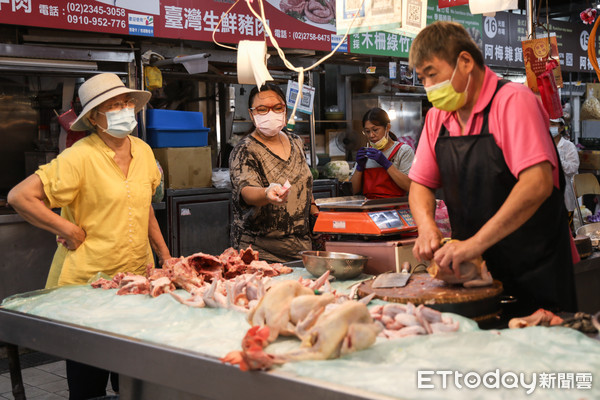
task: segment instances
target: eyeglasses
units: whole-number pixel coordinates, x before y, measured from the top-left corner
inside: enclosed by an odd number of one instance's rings
[[[103,108],[107,111],[114,111],[121,110],[125,108],[135,108],[137,102],[135,98],[130,98],[130,99],[123,101],[116,101],[112,103],[105,104],[101,107]]]
[[[364,130],[362,132],[365,136],[369,136],[373,133],[374,134],[376,134],[382,130],[380,129],[385,129],[384,127],[380,126],[376,126],[370,129]]]
[[[285,104],[280,103],[270,107],[262,105],[255,107],[249,109],[253,111],[257,114],[262,115],[268,114],[267,113],[272,110],[274,112],[278,114],[285,112],[286,108]]]

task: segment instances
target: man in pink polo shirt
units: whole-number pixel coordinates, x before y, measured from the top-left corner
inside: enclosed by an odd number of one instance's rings
[[[418,259],[434,260],[447,272],[464,261],[482,255],[493,276],[503,282],[505,293],[518,297],[519,312],[524,313],[542,308],[576,311],[576,304],[569,232],[561,188],[557,155],[549,131],[548,117],[540,102],[526,86],[501,80],[485,65],[480,50],[460,24],[449,22],[436,22],[422,30],[412,43],[409,62],[415,69],[434,107],[428,112],[409,177],[413,180],[409,193],[409,202],[419,233],[413,252]],[[435,191],[442,187],[449,214],[453,238],[459,240],[440,247],[441,233],[434,221]]]

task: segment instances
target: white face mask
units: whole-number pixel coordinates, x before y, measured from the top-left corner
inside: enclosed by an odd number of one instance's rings
[[[107,123],[107,128],[99,127],[115,138],[123,138],[129,135],[137,125],[137,122],[135,116],[134,108],[127,107],[117,111],[110,111],[103,113],[106,117]]]
[[[552,136],[552,137],[556,137],[559,133],[559,127],[555,126],[551,126],[550,128],[550,132]]]
[[[270,110],[267,114],[263,115],[253,115],[254,122],[256,127],[262,135],[269,137],[274,137],[282,130],[285,125],[285,113],[276,113]]]

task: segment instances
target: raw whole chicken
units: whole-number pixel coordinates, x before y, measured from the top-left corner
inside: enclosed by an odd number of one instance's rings
[[[374,323],[366,305],[356,301],[347,301],[325,313],[319,317],[313,327],[304,333],[297,332],[302,342],[301,349],[282,355],[275,356],[276,362],[282,362],[294,360],[304,360],[313,359],[318,360],[336,358],[352,352],[364,349],[372,345],[381,329],[379,325]]]
[[[314,295],[314,291],[302,285],[297,281],[285,281],[274,283],[261,299],[257,305],[248,313],[248,320],[251,326],[268,326],[270,330],[269,335],[269,342],[275,341],[279,334],[290,335],[294,335],[294,328],[290,321],[290,312],[292,301],[295,297],[303,295]]]
[[[441,268],[434,260],[432,260],[427,270],[432,277],[436,279],[442,280],[450,284],[462,284],[465,288],[476,287],[489,286],[493,284],[493,278],[488,270],[485,261],[480,257],[479,257],[466,261],[460,264],[460,275],[458,278],[453,272],[449,273]],[[449,240],[447,241],[442,241],[442,244],[453,242],[457,240]]]
[[[367,348],[372,345],[381,329],[380,324],[374,323],[365,304],[357,301],[347,301],[322,313],[324,307],[320,307],[313,326],[306,331],[296,332],[302,341],[301,347],[297,350],[284,354],[275,355],[264,352],[263,348],[271,342],[270,326],[252,326],[242,341],[242,351],[232,351],[222,358],[222,362],[239,365],[241,370],[269,369],[274,365],[296,360],[320,360],[336,358],[349,353]],[[310,294],[305,296],[297,297],[293,300],[303,297],[309,298]]]

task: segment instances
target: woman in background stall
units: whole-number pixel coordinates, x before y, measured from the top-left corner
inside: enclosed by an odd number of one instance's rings
[[[407,196],[411,180],[407,177],[414,158],[414,152],[410,146],[399,141],[397,137],[390,131],[391,127],[390,119],[387,113],[381,108],[371,108],[364,116],[362,121],[363,133],[368,138],[368,147],[364,147],[358,150],[356,160],[356,166],[351,178],[353,194],[361,193],[368,198],[386,198]]]
[[[573,189],[573,176],[578,173],[579,167],[579,155],[576,146],[569,140],[565,138],[565,122],[562,117],[557,119],[550,119],[550,131],[557,149],[563,171],[565,176],[566,186],[564,196],[569,218],[569,225],[573,227],[573,214],[577,205],[577,201]]]
[[[229,162],[232,185],[233,222],[231,229],[231,244],[235,249],[245,248],[250,245],[259,252],[259,258],[271,262],[285,262],[300,258],[298,252],[311,249],[309,221],[312,198],[312,176],[305,157],[302,140],[298,135],[284,131],[286,123],[286,107],[285,96],[277,85],[267,83],[260,88],[253,88],[249,96],[249,113],[255,127],[252,132],[242,139],[232,151]],[[312,213],[319,211],[312,206]],[[286,181],[291,185],[287,189]]]

